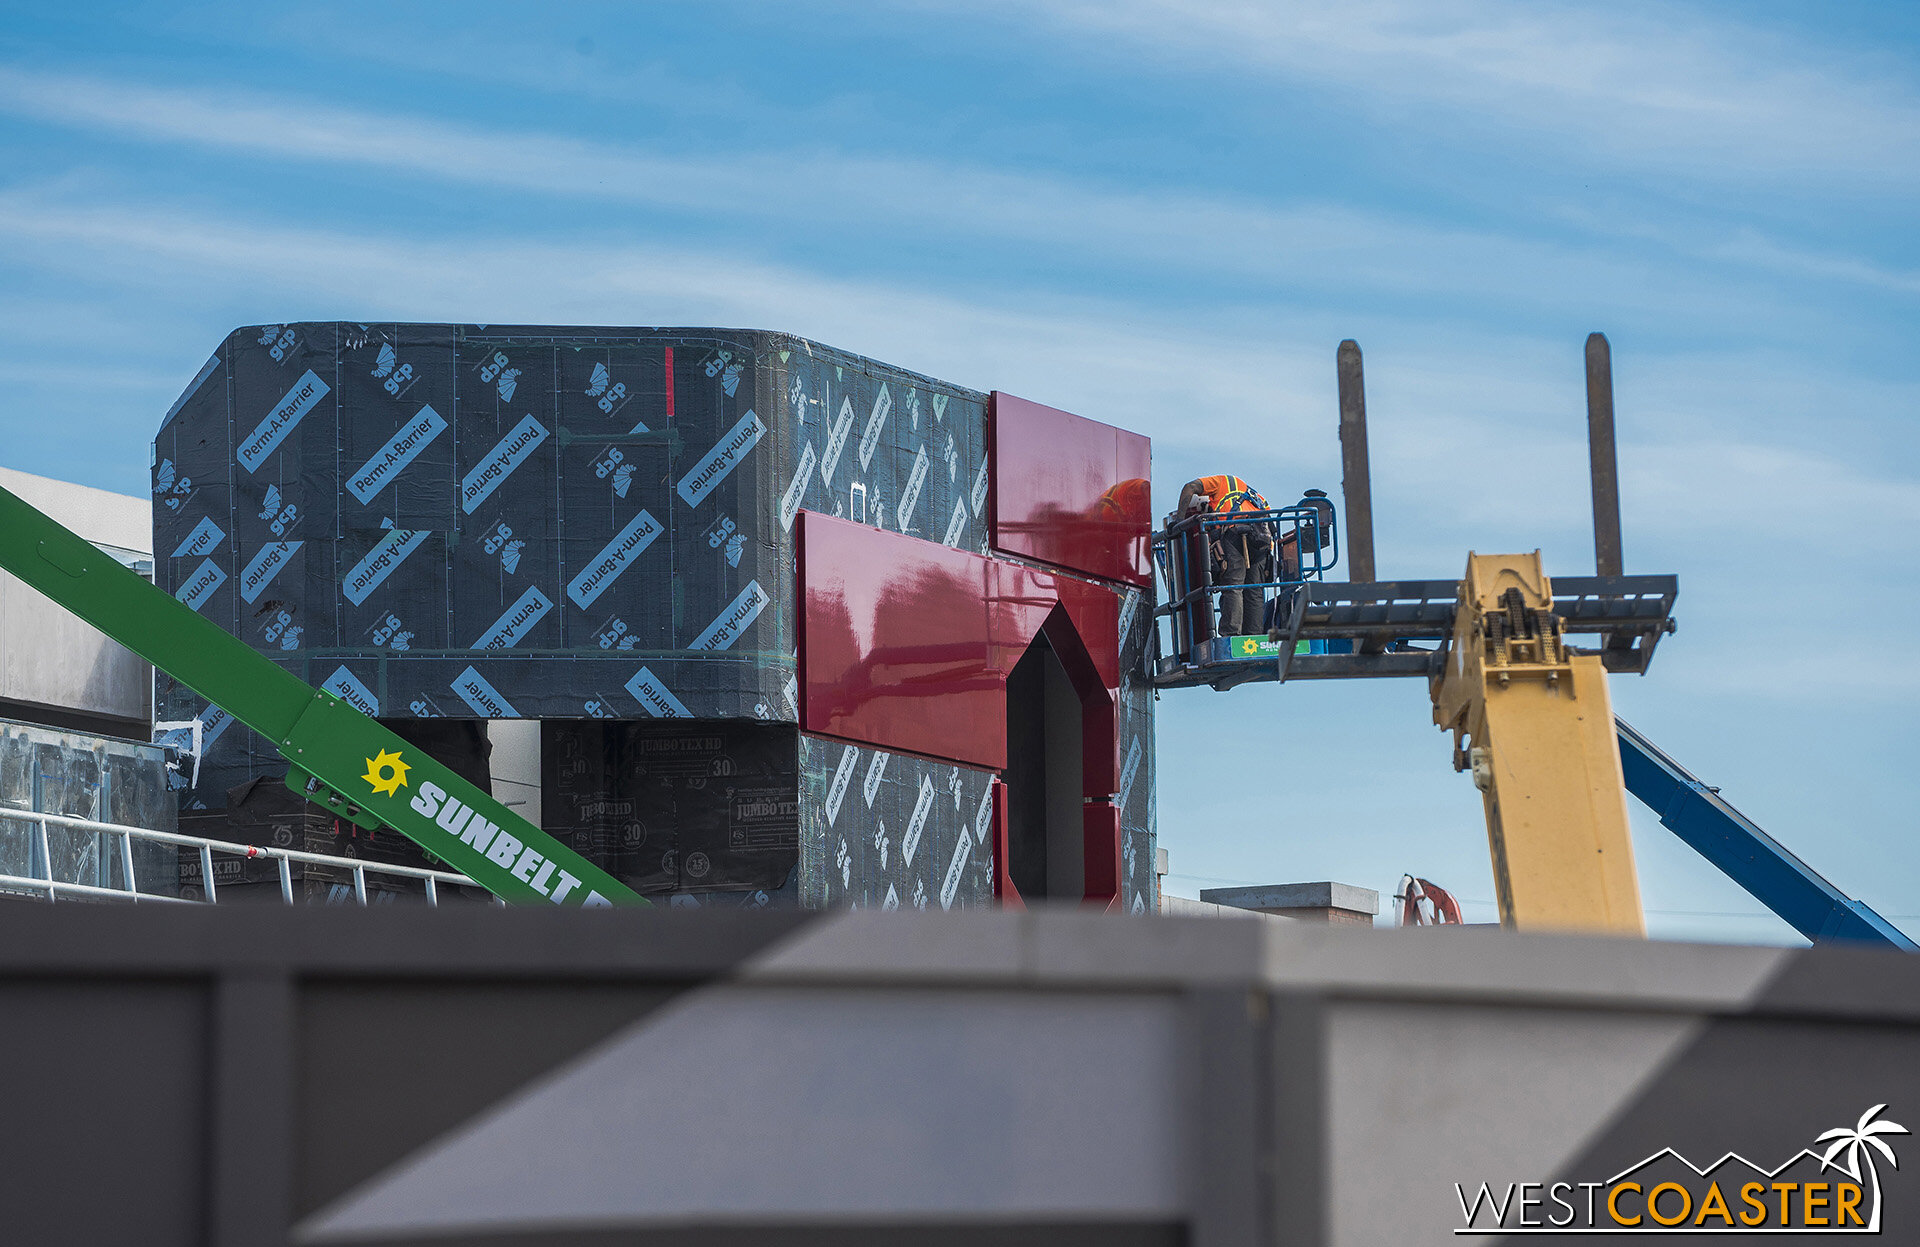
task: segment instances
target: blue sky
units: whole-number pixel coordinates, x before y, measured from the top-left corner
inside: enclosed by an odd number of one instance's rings
[[[1382,575],[1455,576],[1467,552],[1543,548],[1550,571],[1590,571],[1581,369],[1583,336],[1600,328],[1614,343],[1628,570],[1679,573],[1681,626],[1645,679],[1615,679],[1616,707],[1829,877],[1891,915],[1919,915],[1919,686],[1897,618],[1920,603],[1920,233],[1920,7],[1881,4],[1241,3],[1218,0],[888,4],[71,5],[0,5],[0,419],[8,467],[144,493],[151,431],[215,344],[233,325],[313,319],[736,325],[785,329],[981,389],[1000,388],[1151,434],[1158,499],[1201,472],[1236,470],[1274,497],[1339,485],[1332,353],[1350,335],[1366,349]],[[1178,893],[1228,883],[1334,878],[1390,891],[1402,870],[1451,886],[1484,921],[1493,895],[1477,791],[1453,772],[1417,682],[1375,682],[1170,694],[1159,704],[1160,827]],[[1786,940],[1793,934],[1636,810],[1642,885],[1654,933],[1679,938]]]

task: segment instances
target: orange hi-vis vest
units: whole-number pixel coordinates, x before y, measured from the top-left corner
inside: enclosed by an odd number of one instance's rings
[[[1217,514],[1232,514],[1241,512],[1262,511],[1271,509],[1267,501],[1241,478],[1231,475],[1218,475],[1199,478],[1200,487],[1209,499],[1210,509]]]

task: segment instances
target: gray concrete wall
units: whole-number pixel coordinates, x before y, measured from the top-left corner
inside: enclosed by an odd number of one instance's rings
[[[1920,1100],[1920,958],[1875,950],[1712,947],[1454,930],[1365,931],[1295,923],[1001,912],[86,911],[0,906],[0,1060],[9,1069],[88,1069],[87,1079],[21,1079],[0,1125],[0,1198],[21,1241],[583,1244],[1281,1244],[1303,1247],[1461,1242],[1457,1186],[1686,1177],[1682,1164],[1808,1169],[1798,1150],[1878,1104],[1897,1122]],[[1920,1209],[1912,1163],[1877,1171],[1890,1241],[1906,1241]],[[114,1199],[96,1198],[100,1171],[116,1174]]]

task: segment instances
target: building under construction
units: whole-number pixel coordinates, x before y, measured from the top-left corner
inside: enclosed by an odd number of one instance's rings
[[[1644,674],[1676,611],[1678,577],[1622,568],[1606,340],[1587,345],[1596,567],[1553,577],[1533,555],[1468,555],[1464,577],[1375,579],[1359,349],[1339,351],[1345,496],[1155,512],[1146,437],[1004,393],[974,391],[781,333],[739,330],[317,323],[247,327],[227,337],[157,428],[148,505],[0,472],[0,894],[0,1047],[16,1068],[100,1071],[21,1092],[27,1121],[90,1120],[123,1198],[85,1205],[70,1153],[8,1130],[0,1191],[34,1241],[281,1242],[1378,1242],[1549,1228],[1607,1232],[1712,1207],[1699,1160],[1759,1149],[1778,1178],[1837,1112],[1877,1142],[1915,1064],[1912,940],[1808,867],[1611,711],[1609,674]],[[1370,936],[1297,921],[1372,923],[1373,895],[1327,882],[1169,904],[1156,874],[1154,701],[1297,679],[1425,678],[1455,766],[1482,790],[1504,931]],[[1808,952],[1692,949],[1644,943],[1628,796],[1820,946]],[[1895,1225],[1911,1183],[1863,1157],[1841,1179],[1816,1163],[1765,1230]],[[1565,1222],[1468,1200],[1473,1184],[1589,1191]],[[1402,915],[1459,925],[1445,890],[1408,879]],[[502,913],[500,907],[773,910],[719,915]],[[1793,1069],[1792,1093],[1756,1109],[1751,1080]]]
[[[917,906],[987,905],[996,894],[989,840],[994,778],[1010,787],[1007,878],[1023,895],[1153,907],[1152,691],[1141,672],[1151,617],[1147,439],[1002,394],[981,394],[785,335],[742,331],[319,324],[243,329],[228,337],[159,429],[154,454],[156,584],[304,682],[333,693],[476,780],[487,780],[485,721],[538,722],[539,804],[519,812],[644,896],[702,903]],[[280,786],[288,766],[277,745],[164,673],[156,697],[162,720],[203,724],[197,775],[181,797],[188,820],[218,832],[221,813]]]

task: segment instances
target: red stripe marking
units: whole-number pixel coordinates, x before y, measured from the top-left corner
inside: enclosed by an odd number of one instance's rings
[[[673,418],[675,411],[674,376],[673,371],[673,348],[669,346],[664,349],[665,383],[665,411],[669,421]]]

